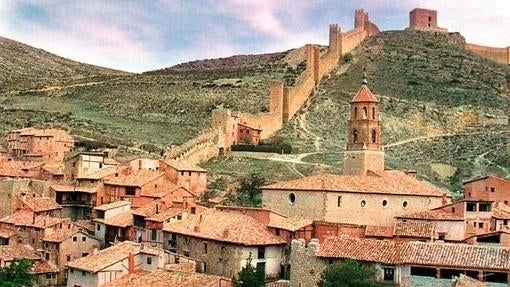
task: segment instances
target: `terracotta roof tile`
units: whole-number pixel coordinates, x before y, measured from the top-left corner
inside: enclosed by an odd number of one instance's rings
[[[1,238],[5,238],[7,239],[12,237],[16,235],[18,233],[15,231],[10,229],[4,228],[0,228],[0,236]]]
[[[416,241],[406,242],[396,242],[384,240],[367,239],[345,236],[327,238],[320,247],[317,256],[327,258],[348,258],[361,261],[376,262],[388,264],[407,265],[435,266],[442,267],[508,271],[510,268],[510,249],[486,246],[473,245],[453,243],[431,242],[420,242]]]
[[[31,162],[11,160],[6,160],[8,161],[3,161],[0,165],[0,177],[31,177],[31,175],[28,171],[39,168],[44,164],[41,162]]]
[[[132,204],[128,201],[116,201],[108,204],[104,204],[99,206],[94,207],[95,211],[96,210],[104,211],[120,207],[127,205],[131,205]]]
[[[42,166],[42,169],[53,175],[63,175],[63,171],[64,167],[63,163],[59,163],[49,164],[47,163]]]
[[[29,196],[25,196],[19,197],[19,200],[28,207],[32,210],[37,213],[38,212],[46,211],[57,210],[62,208],[53,198],[27,195]]]
[[[35,216],[33,212],[24,210],[20,210],[12,214],[1,219],[0,218],[0,222],[11,224],[17,226],[26,226],[40,228],[45,228],[50,227],[70,219],[66,218],[61,218],[46,216],[36,215]]]
[[[143,287],[147,286],[156,287],[213,287],[220,286],[219,282],[224,279],[222,277],[208,274],[163,270],[159,269],[151,272],[135,272],[135,274],[131,274],[123,277],[108,284],[104,287]]]
[[[158,255],[163,251],[160,249],[153,248],[147,245],[128,241],[124,241],[102,250],[98,251],[97,254],[90,254],[84,257],[75,260],[67,264],[68,267],[75,269],[87,271],[95,273],[119,261],[123,260],[129,256],[129,253],[136,255],[140,253],[144,253],[154,255]]]
[[[134,170],[136,171],[131,171],[127,174],[123,172],[118,172],[105,178],[105,185],[131,186],[141,187],[147,184],[152,182],[161,177],[164,176],[164,173],[155,171],[147,170]]]
[[[425,238],[432,238],[434,235],[434,222],[396,222],[394,229],[394,236],[410,237]]]
[[[358,102],[379,102],[377,98],[374,96],[370,90],[367,85],[363,85],[352,100],[351,99],[351,103]]]
[[[182,234],[187,236],[226,242],[248,246],[259,245],[274,245],[285,244],[284,240],[270,232],[268,228],[251,217],[246,215],[224,212],[212,209],[209,209],[200,214],[191,215],[186,219],[175,223],[171,223],[164,227],[164,231],[173,233]]]
[[[41,258],[36,254],[36,253],[34,249],[28,245],[4,245],[0,246],[0,258],[4,261],[10,261],[22,259],[37,260]]]
[[[275,217],[269,222],[268,227],[281,229],[291,231],[293,232],[300,229],[313,224],[313,220],[306,219],[297,217]]]
[[[176,191],[179,187],[171,182],[167,181],[165,181],[165,183],[156,187],[157,188],[149,188],[142,191],[140,195],[143,196],[150,197],[159,198],[163,197],[172,192]]]
[[[133,226],[133,216],[131,212],[132,211],[126,211],[119,214],[108,219],[105,219],[100,222],[102,222],[106,225],[114,226],[119,227],[124,227]]]
[[[159,201],[154,201],[152,202],[138,208],[132,210],[132,214],[141,216],[145,217],[149,217],[153,215],[157,212],[161,212],[169,208],[167,208],[166,204],[165,204]]]
[[[74,223],[78,229],[84,230],[85,231],[94,233],[95,229],[95,227],[94,223],[90,220],[76,220],[78,221],[74,221]]]
[[[191,171],[202,172],[206,172],[208,171],[204,169],[187,161],[167,160],[162,161],[175,169],[179,171]]]
[[[265,284],[265,287],[290,287],[290,281],[280,280],[281,281],[270,282]]]
[[[444,221],[462,221],[465,219],[453,213],[448,212],[441,210],[429,210],[427,211],[420,212],[409,214],[401,215],[396,217],[396,218],[403,219],[412,219],[423,220]]]
[[[389,238],[393,237],[393,226],[366,226],[365,231],[365,236],[368,237],[385,237]]]
[[[39,274],[54,273],[58,273],[59,271],[58,267],[57,267],[51,263],[45,260],[38,260],[32,263],[34,264],[31,266],[30,273],[33,274]]]
[[[181,208],[171,208],[157,214],[155,214],[149,217],[146,217],[145,219],[150,221],[161,222],[168,220],[168,219],[176,216],[185,212],[187,210],[185,210]]]
[[[79,179],[92,179],[96,180],[104,178],[108,176],[114,175],[118,171],[116,167],[106,167],[108,168],[104,168],[96,170],[81,174],[75,178]]]
[[[73,225],[70,229],[67,229],[67,228],[56,231],[51,234],[46,235],[42,240],[44,241],[53,242],[62,242],[70,238],[76,234],[79,233],[89,236],[91,236],[87,233],[79,230],[78,229],[77,227]]]
[[[310,176],[294,180],[277,183],[263,187],[264,190],[295,190],[318,191],[338,191],[358,193],[372,193],[408,195],[421,195],[434,196],[438,197],[442,196],[446,193],[430,184],[416,179],[401,172],[391,171],[386,171],[373,175],[359,176],[345,175],[323,174]]]
[[[492,216],[495,218],[500,219],[510,219],[510,206],[500,202],[496,202],[492,212]]]
[[[53,184],[49,186],[51,187],[50,188],[56,192],[80,192],[91,193],[95,193],[97,192],[96,187],[68,185],[64,184]]]

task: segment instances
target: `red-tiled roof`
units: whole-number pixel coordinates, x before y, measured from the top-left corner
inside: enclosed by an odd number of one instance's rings
[[[28,177],[32,176],[27,171],[39,168],[44,164],[41,162],[29,162],[12,160],[3,161],[0,165],[0,177]]]
[[[190,215],[187,219],[177,222],[168,224],[163,231],[174,233],[200,238],[248,246],[259,245],[274,245],[285,244],[284,240],[270,232],[268,228],[251,217],[246,215],[224,212],[212,209],[209,209],[200,214]]]
[[[148,188],[142,191],[140,195],[143,196],[157,198],[161,198],[167,195],[168,194],[173,192],[179,188],[179,187],[171,182],[167,181],[165,181],[165,183],[154,188]]]
[[[448,212],[441,210],[429,210],[427,211],[419,212],[410,214],[400,215],[395,218],[404,219],[429,220],[438,221],[462,221],[465,219],[453,213]]]
[[[207,172],[206,170],[185,160],[184,161],[170,160],[164,160],[163,162],[172,167],[178,171],[190,171],[203,172]]]
[[[119,279],[105,285],[105,287],[143,287],[147,286],[156,287],[213,287],[220,286],[219,282],[226,279],[219,276],[199,273],[176,271],[170,271],[160,269],[153,271],[136,272],[133,274],[127,275]]]
[[[108,168],[104,168],[87,172],[88,173],[82,173],[75,178],[80,179],[92,179],[96,180],[104,178],[108,176],[113,175],[118,172],[119,172],[116,167],[106,167]]]
[[[56,192],[80,192],[91,193],[95,193],[97,192],[96,187],[88,186],[80,186],[61,184],[54,184],[50,185],[50,188]]]
[[[149,217],[146,217],[145,220],[158,222],[162,222],[185,212],[185,210],[181,208],[171,208],[157,214],[155,214]]]
[[[41,240],[51,242],[62,242],[70,238],[76,234],[80,233],[87,236],[88,237],[92,237],[87,233],[83,231],[77,229],[79,228],[72,226],[70,229],[66,228],[61,229],[56,231],[51,234],[45,235],[45,237]]]
[[[42,169],[49,173],[53,175],[63,175],[63,170],[64,168],[63,163],[57,163],[53,164],[44,164],[42,167]]]
[[[154,255],[158,255],[164,251],[160,249],[153,248],[147,245],[128,241],[124,241],[105,249],[99,251],[95,254],[89,254],[89,255],[75,260],[67,264],[68,267],[75,269],[87,271],[95,273],[115,263],[128,258],[130,252],[134,255],[141,253]]]
[[[48,197],[33,196],[29,195],[27,196],[23,196],[19,198],[20,201],[32,210],[37,213],[38,212],[56,210],[63,208],[53,199]]]
[[[120,207],[127,205],[131,205],[131,202],[127,201],[116,201],[108,204],[104,204],[99,206],[94,207],[95,211],[96,210],[104,211]]]
[[[510,206],[500,202],[496,202],[493,209],[492,216],[497,219],[510,219]]]
[[[17,234],[17,232],[13,230],[4,228],[0,228],[0,237],[3,238],[10,238]]]
[[[293,232],[300,229],[313,224],[313,220],[306,219],[297,217],[282,217],[276,216],[269,221],[268,227],[281,229],[286,230]]]
[[[434,235],[434,222],[396,222],[394,229],[394,236],[410,237],[423,238],[432,238]]]
[[[125,173],[126,171],[118,172],[105,178],[105,185],[130,186],[142,187],[147,184],[152,182],[161,177],[164,176],[164,173],[155,171],[147,170],[136,170]]]
[[[105,219],[100,222],[102,222],[106,225],[120,227],[125,227],[132,226],[133,224],[133,216],[131,212],[132,211],[126,211],[108,219]]]
[[[294,190],[317,191],[337,191],[357,193],[373,193],[407,195],[423,195],[441,197],[446,193],[430,184],[416,179],[401,172],[393,171],[386,171],[369,175],[361,176],[345,175],[323,174],[310,176],[294,180],[286,181],[273,184],[262,187],[265,190]]]
[[[366,226],[365,231],[365,236],[368,237],[385,237],[389,238],[393,237],[393,226]]]
[[[28,245],[2,245],[4,246],[0,246],[0,259],[4,261],[10,261],[17,260],[25,258],[25,259],[34,260],[40,259],[40,258],[36,253],[34,249]]]
[[[58,267],[55,266],[51,263],[45,260],[38,260],[34,262],[30,269],[30,273],[33,274],[39,274],[54,273],[58,273],[59,271]]]
[[[379,102],[377,98],[374,96],[370,90],[367,85],[363,85],[352,100],[351,99],[351,103],[358,102]]]
[[[0,222],[11,224],[18,226],[26,226],[40,228],[45,228],[53,226],[60,223],[64,221],[68,221],[68,218],[61,218],[46,216],[34,215],[32,211],[20,210],[12,214],[1,219],[0,218]]]
[[[494,247],[453,243],[433,242],[420,242],[416,241],[406,242],[397,242],[382,240],[367,239],[345,236],[326,238],[324,242],[320,247],[316,256],[326,258],[348,258],[361,261],[376,262],[388,264],[432,266],[454,268],[468,269],[497,270],[506,271],[510,270],[510,249]]]

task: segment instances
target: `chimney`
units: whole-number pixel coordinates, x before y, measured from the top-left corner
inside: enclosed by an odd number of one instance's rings
[[[227,238],[229,235],[229,231],[226,227],[223,232],[223,238]]]
[[[128,273],[134,273],[135,269],[135,267],[134,256],[132,252],[129,252],[128,263]]]

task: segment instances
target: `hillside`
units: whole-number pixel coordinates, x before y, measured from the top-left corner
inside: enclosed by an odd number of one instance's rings
[[[11,68],[0,71],[0,79],[9,79],[0,90],[0,144],[7,131],[25,126],[58,127],[71,130],[73,135],[106,143],[160,154],[168,146],[180,144],[193,137],[209,126],[211,111],[221,105],[243,111],[258,112],[266,110],[269,84],[272,80],[281,79],[290,85],[304,68],[304,48],[279,53],[250,56],[235,56],[221,59],[196,61],[138,75],[133,75],[79,63],[59,57],[35,48],[5,39],[0,61],[1,66]]]
[[[86,64],[81,63],[64,58],[10,39],[0,37],[0,92],[19,90],[37,89],[46,88],[59,85],[66,85],[107,79],[113,76],[123,75],[127,75],[128,73]]]
[[[421,177],[452,190],[459,190],[462,181],[472,177],[489,173],[510,177],[510,130],[508,124],[508,117],[510,110],[510,67],[485,60],[462,49],[463,38],[459,34],[442,35],[400,32],[385,32],[376,37],[369,39],[353,53],[353,59],[340,67],[322,81],[317,91],[303,110],[290,121],[281,133],[281,137],[293,146],[295,155],[286,157],[245,155],[249,157],[214,160],[204,165],[213,171],[214,187],[226,186],[244,171],[260,171],[270,181],[293,178],[325,171],[340,172],[346,135],[345,127],[348,114],[348,104],[361,85],[361,76],[366,68],[371,91],[379,97],[383,120],[383,133],[385,144],[387,169],[416,169]],[[236,166],[233,171],[228,166]]]

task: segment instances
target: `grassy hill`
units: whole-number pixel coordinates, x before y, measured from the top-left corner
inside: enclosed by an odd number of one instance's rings
[[[361,85],[361,76],[366,68],[371,91],[379,97],[382,114],[387,169],[417,169],[419,176],[451,190],[460,190],[462,180],[485,174],[493,174],[510,177],[510,130],[508,124],[508,117],[510,110],[510,67],[483,59],[464,50],[462,44],[464,39],[459,34],[441,35],[395,31],[383,33],[366,41],[353,52],[353,59],[340,67],[322,81],[317,91],[303,110],[289,122],[281,133],[281,137],[294,146],[295,157],[286,158],[237,158],[213,160],[203,166],[211,169],[214,180],[220,183],[212,186],[224,186],[238,177],[239,171],[258,171],[271,181],[313,174],[325,171],[340,172],[346,137],[346,124],[349,103]],[[235,166],[235,171],[230,169],[231,164]]]
[[[304,48],[272,54],[239,56],[219,59],[195,61],[160,70],[134,75],[74,62],[5,38],[2,42],[0,66],[12,68],[0,70],[0,79],[11,79],[0,88],[0,144],[8,130],[25,126],[50,126],[68,129],[75,135],[105,143],[160,153],[165,147],[180,144],[193,137],[209,125],[211,111],[219,105],[249,112],[266,111],[269,85],[272,80],[281,79],[290,84],[305,67]]]

